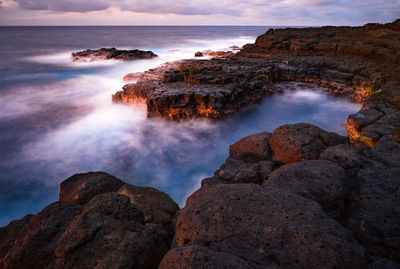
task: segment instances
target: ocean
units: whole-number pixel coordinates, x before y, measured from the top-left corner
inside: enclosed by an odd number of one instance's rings
[[[287,90],[282,94],[266,97],[261,104],[252,106],[222,121],[194,120],[178,123],[155,119],[147,119],[145,105],[124,105],[111,103],[111,95],[122,88],[124,75],[131,72],[140,72],[157,66],[165,62],[194,57],[194,52],[208,49],[219,50],[254,42],[257,36],[267,31],[269,27],[201,26],[165,26],[136,26],[132,27],[0,27],[0,227],[29,213],[36,213],[49,203],[57,201],[60,182],[76,173],[92,171],[104,171],[132,184],[157,188],[169,194],[180,206],[184,206],[186,198],[199,187],[202,179],[211,176],[227,157],[229,145],[243,137],[261,131],[271,131],[284,123],[310,122],[330,131],[346,134],[345,125],[348,114],[358,111],[360,106],[345,99],[328,96],[320,88],[310,85],[295,83],[282,83]],[[152,59],[129,62],[105,61],[86,63],[72,63],[70,56],[71,52],[90,48],[94,49],[102,47],[151,50],[160,56]]]

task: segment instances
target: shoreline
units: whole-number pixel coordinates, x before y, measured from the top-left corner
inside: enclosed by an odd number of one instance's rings
[[[244,138],[229,147],[229,156],[213,177],[204,179],[201,187],[187,199],[185,207],[181,209],[165,194],[151,188],[138,188],[102,172],[75,175],[61,183],[60,201],[52,204],[36,215],[29,215],[0,229],[0,235],[6,239],[0,246],[0,267],[11,268],[22,266],[33,268],[59,268],[76,266],[126,268],[203,268],[211,266],[245,268],[322,268],[398,268],[400,264],[399,248],[400,202],[400,83],[398,77],[400,58],[385,58],[387,46],[383,49],[377,66],[377,48],[395,36],[400,39],[400,19],[393,23],[382,25],[369,24],[362,27],[332,27],[271,30],[257,39],[255,44],[246,46],[235,56],[205,61],[199,60],[187,60],[129,77],[140,80],[127,86],[113,97],[114,101],[129,103],[135,101],[146,102],[149,116],[164,117],[176,120],[195,117],[218,118],[232,114],[250,104],[258,102],[264,96],[275,92],[273,82],[280,81],[316,82],[330,87],[333,94],[352,96],[363,104],[361,110],[348,118],[347,127],[349,138],[303,123],[282,125],[271,133],[261,132]],[[360,53],[345,46],[355,37],[369,41],[379,38],[382,43],[369,43]]]

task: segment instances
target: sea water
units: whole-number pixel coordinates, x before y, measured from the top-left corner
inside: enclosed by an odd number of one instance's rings
[[[180,206],[184,206],[186,198],[199,187],[202,179],[211,176],[227,157],[229,145],[243,137],[261,131],[271,131],[282,124],[302,122],[313,123],[325,129],[346,135],[345,126],[347,116],[361,108],[345,99],[328,96],[321,88],[301,83],[284,83],[279,86],[287,89],[282,94],[266,97],[263,101],[221,121],[193,120],[179,123],[146,118],[146,105],[124,105],[111,103],[111,96],[125,84],[122,78],[127,73],[144,71],[168,61],[193,58],[195,52],[208,49],[221,50],[233,45],[241,46],[247,43],[253,43],[256,37],[266,31],[269,27],[0,27],[0,227],[29,213],[38,213],[45,205],[58,200],[60,182],[76,173],[84,173],[90,171],[104,171],[134,185],[155,187],[169,194]],[[156,58],[131,62],[103,61],[85,63],[73,63],[70,56],[71,52],[90,48],[94,49],[103,47],[116,47],[122,49],[138,49],[151,50],[160,56]]]

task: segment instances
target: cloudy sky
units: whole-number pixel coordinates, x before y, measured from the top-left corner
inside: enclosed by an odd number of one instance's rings
[[[400,17],[400,0],[85,0],[0,0],[0,25],[305,25],[361,25],[367,22],[389,22]]]

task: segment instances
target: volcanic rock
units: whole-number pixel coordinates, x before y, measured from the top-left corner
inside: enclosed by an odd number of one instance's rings
[[[59,200],[71,203],[75,203],[79,205],[83,205],[87,203],[92,198],[97,195],[112,191],[116,191],[125,184],[124,182],[115,177],[103,172],[91,172],[84,174],[77,174],[67,179],[60,184],[60,193]]]
[[[61,183],[60,202],[53,203],[36,215],[29,215],[18,221],[14,221],[0,230],[2,241],[0,245],[0,268],[147,268],[157,268],[164,254],[169,250],[174,231],[173,224],[175,215],[179,208],[168,195],[154,189],[132,186],[110,175],[100,172],[75,175]]]
[[[327,132],[313,125],[302,123],[299,124],[285,125],[278,128],[273,132],[269,141],[270,146],[274,154],[274,159],[284,163],[292,163],[300,161],[318,159],[322,151],[327,147],[346,142],[346,138],[333,133]]]
[[[266,160],[271,158],[272,152],[269,146],[269,141],[271,134],[267,132],[261,132],[263,133],[258,133],[244,138],[240,140],[234,144],[229,146],[229,154],[230,158],[241,159]]]
[[[150,51],[143,51],[135,49],[136,50],[119,50],[115,48],[100,48],[102,49],[94,50],[88,49],[86,50],[72,53],[72,57],[73,61],[84,62],[88,62],[99,60],[107,60],[112,59],[126,61],[130,61],[142,59],[149,59],[158,56]]]
[[[215,269],[227,264],[218,257],[218,253],[226,253],[237,257],[233,260],[244,260],[241,264],[246,267],[246,261],[250,266],[244,268],[270,267],[275,268],[316,268],[321,267],[328,268],[352,266],[360,269],[365,263],[365,250],[352,236],[350,232],[328,216],[317,203],[284,189],[269,188],[253,184],[220,184],[212,186],[203,187],[189,197],[184,208],[178,216],[176,228],[176,241],[178,248],[195,248],[204,246],[214,253]],[[191,265],[199,263],[198,259],[203,261],[207,259],[203,251],[196,251],[189,262],[186,258],[189,254],[180,254],[186,249],[178,249],[169,251],[162,262],[163,268],[172,268],[177,264],[184,264],[185,260]]]
[[[178,214],[176,228],[176,246],[165,255],[161,263],[160,268],[200,268],[211,263],[213,268],[225,268],[230,265],[227,259],[237,262],[240,268],[338,268],[350,266],[357,268],[398,268],[399,254],[400,199],[398,194],[400,189],[400,146],[394,137],[389,135],[382,137],[373,149],[348,143],[344,138],[310,125],[298,124],[281,126],[274,131],[268,141],[269,133],[260,133],[243,139],[230,147],[235,150],[212,178],[204,179],[201,188],[189,197],[184,208]],[[254,152],[254,144],[259,150],[262,141],[272,143],[274,135],[283,130],[282,136],[292,137],[295,144],[304,141],[304,137],[311,137],[323,146],[312,155],[312,160],[298,160],[293,163],[283,165],[270,160],[277,159],[274,149],[262,160],[246,155],[246,146],[248,142],[249,152]],[[272,163],[266,177],[260,179],[260,162]]]
[[[299,162],[285,165],[273,171],[264,183],[264,185],[275,188],[284,188],[292,191],[301,196],[318,202],[324,210],[326,212],[331,216],[338,219],[344,207],[345,197],[349,190],[351,183],[351,179],[348,179],[346,172],[340,165],[334,162],[323,160],[312,160],[310,161]]]

